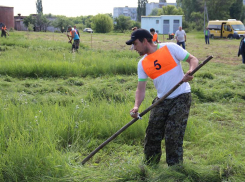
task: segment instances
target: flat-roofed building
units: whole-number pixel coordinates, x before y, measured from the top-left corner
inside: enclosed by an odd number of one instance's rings
[[[150,31],[151,27],[155,29],[157,33],[162,34],[170,34],[174,33],[178,30],[179,26],[182,26],[182,16],[184,15],[163,15],[159,16],[142,16],[141,19],[141,28],[145,29],[149,31]]]

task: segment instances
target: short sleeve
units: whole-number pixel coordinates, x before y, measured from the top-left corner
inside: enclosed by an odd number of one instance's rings
[[[139,61],[137,70],[138,76],[138,81],[147,81],[148,77],[144,70],[142,64],[142,60],[145,58],[143,58]]]
[[[174,57],[179,61],[186,61],[188,58],[190,54],[184,49],[178,45],[173,43],[168,43],[170,44],[167,44],[169,50]]]

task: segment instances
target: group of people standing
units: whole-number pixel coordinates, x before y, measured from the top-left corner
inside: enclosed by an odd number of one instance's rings
[[[77,26],[71,27],[73,26],[68,26],[67,32],[67,36],[69,40],[69,41],[67,42],[72,44],[72,52],[78,51],[80,42],[80,34],[77,28],[75,27]],[[72,42],[73,40],[73,44]]]

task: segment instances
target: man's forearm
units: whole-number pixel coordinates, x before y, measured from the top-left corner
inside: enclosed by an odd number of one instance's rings
[[[189,62],[189,70],[192,71],[198,66],[198,59],[192,55],[190,55],[188,59],[187,60],[188,64]]]
[[[138,107],[139,109],[139,107],[143,101],[145,96],[145,92],[140,92],[137,88],[135,96],[135,103],[134,107]]]

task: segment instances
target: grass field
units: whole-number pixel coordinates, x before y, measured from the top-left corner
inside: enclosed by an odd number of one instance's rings
[[[168,167],[165,160],[165,155],[162,156],[159,166],[153,168],[143,165],[143,142],[149,114],[145,115],[142,120],[136,122],[114,140],[101,150],[83,166],[80,162],[103,142],[131,120],[129,110],[133,107],[135,91],[137,84],[137,64],[140,56],[124,43],[130,38],[130,32],[126,33],[95,34],[83,33],[81,37],[81,45],[78,53],[71,53],[71,47],[65,34],[57,33],[17,32],[11,32],[9,37],[0,39],[0,153],[0,181],[62,181],[107,182],[111,181],[124,182],[128,181],[167,182],[241,182],[245,181],[245,154],[244,150],[245,142],[245,97],[244,82],[245,67],[242,63],[242,58],[237,56],[240,40],[218,39],[210,39],[210,45],[205,44],[203,34],[199,32],[192,32],[187,34],[186,49],[200,60],[200,64],[208,55],[214,55],[213,59],[196,73],[194,80],[190,82],[192,89],[193,102],[184,140],[184,162],[183,166]],[[156,94],[152,81],[148,80],[146,97],[141,107],[140,112],[149,107]],[[188,63],[182,63],[184,71],[188,70]],[[163,35],[159,35],[161,41],[168,41]],[[165,153],[163,141],[163,155]]]

